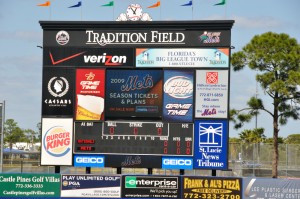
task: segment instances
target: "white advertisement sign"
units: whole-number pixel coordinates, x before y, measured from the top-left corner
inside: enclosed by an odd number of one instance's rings
[[[196,83],[195,106],[195,118],[227,118],[228,114],[228,70],[196,70]]]
[[[172,48],[164,48],[160,49],[156,48],[140,48],[136,50],[136,67],[177,67],[181,68],[202,67],[208,67],[229,68],[229,48],[200,49],[194,48],[180,48],[176,49]]]
[[[73,119],[67,118],[42,118],[42,135],[41,158],[41,165],[53,165],[57,166],[64,165],[72,165],[72,151],[73,129]]]

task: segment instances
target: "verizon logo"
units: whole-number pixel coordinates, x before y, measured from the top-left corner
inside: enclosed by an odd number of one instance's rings
[[[127,59],[127,57],[125,56],[108,55],[105,53],[102,54],[104,55],[97,55],[99,56],[93,55],[84,55],[84,62],[87,63],[101,63],[105,65],[106,66],[116,66],[121,65],[126,63]]]

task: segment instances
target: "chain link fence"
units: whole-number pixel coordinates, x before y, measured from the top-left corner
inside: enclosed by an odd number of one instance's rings
[[[256,176],[257,177],[271,177],[272,170],[273,148],[273,144],[259,143],[255,144],[233,143],[229,143],[229,151],[228,155],[229,167],[227,171],[217,171],[217,176],[225,176],[248,177]],[[3,163],[3,173],[54,173],[56,169],[52,166],[40,166],[40,154],[39,152],[35,154],[11,154],[4,156]],[[279,144],[279,158],[278,171],[279,177],[286,178],[300,178],[300,144]],[[70,174],[82,174],[86,173],[86,168],[75,167],[69,166],[71,167],[62,166],[60,170],[61,173]],[[116,168],[92,168],[90,173],[99,174],[116,174]],[[191,175],[212,176],[212,170],[185,170],[185,175]],[[123,168],[121,173],[140,174],[147,174],[148,170],[146,169],[132,168]],[[170,175],[179,175],[181,171],[175,170],[153,169],[153,174]]]

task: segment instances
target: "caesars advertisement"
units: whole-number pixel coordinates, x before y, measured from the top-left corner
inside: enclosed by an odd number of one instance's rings
[[[210,21],[195,21],[183,22],[177,21],[140,23],[96,22],[58,22],[40,21],[43,32],[43,74],[42,97],[42,138],[41,165],[92,167],[136,167],[178,169],[213,169],[224,170],[228,169],[227,144],[228,140],[230,59],[231,31],[234,21],[228,20],[214,20]],[[179,198],[180,193],[169,191]],[[67,186],[64,194],[69,192]]]

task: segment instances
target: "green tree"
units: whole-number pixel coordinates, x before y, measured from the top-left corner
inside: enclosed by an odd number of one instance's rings
[[[31,129],[26,129],[25,128],[24,133],[26,136],[26,142],[31,144],[32,147],[33,145],[33,144],[37,142],[38,138],[37,140],[36,136],[38,133]]]
[[[295,38],[290,38],[286,33],[279,34],[268,32],[261,35],[254,36],[250,42],[243,47],[241,51],[232,54],[231,60],[234,71],[238,71],[247,66],[252,70],[257,71],[256,80],[264,91],[272,100],[272,110],[268,110],[264,105],[263,100],[255,97],[251,97],[246,108],[239,110],[232,110],[231,112],[233,121],[235,122],[235,127],[238,128],[242,126],[244,122],[250,121],[253,116],[257,115],[260,111],[264,111],[271,116],[273,123],[273,147],[272,170],[272,178],[278,178],[278,141],[279,125],[285,125],[289,118],[298,119],[300,118],[299,111],[300,93],[298,87],[300,84],[300,69],[299,65],[300,61],[300,46]]]
[[[264,134],[264,129],[262,128],[255,128],[257,129],[249,130],[247,129],[243,131],[239,134],[240,138],[243,141],[241,142],[248,143],[262,143],[266,138],[266,136]]]
[[[287,144],[300,144],[300,134],[291,134],[283,141]]]
[[[4,124],[4,142],[7,142],[9,144],[9,148],[12,149],[13,144],[15,144],[17,142],[21,142],[26,140],[26,137],[23,130],[22,129],[18,127],[17,122],[16,122],[12,119],[7,119],[5,123]]]

